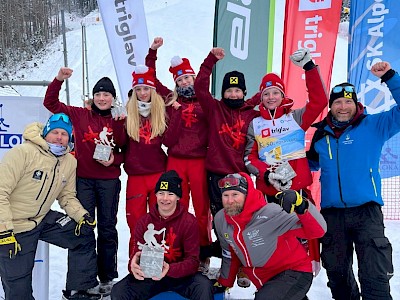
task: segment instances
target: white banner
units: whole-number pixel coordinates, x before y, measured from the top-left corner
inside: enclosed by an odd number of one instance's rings
[[[5,152],[17,145],[23,143],[22,134],[25,128],[29,123],[36,122],[46,122],[51,114],[43,105],[43,98],[37,97],[7,96],[0,96],[0,161]],[[49,246],[46,242],[39,241],[36,254],[33,272],[33,294],[36,299],[40,299],[47,300],[49,296]],[[4,299],[4,293],[0,284],[0,299]]]
[[[136,65],[145,64],[145,57],[147,54],[149,46],[147,27],[143,4],[142,0],[119,1],[101,0],[97,0],[106,33],[119,85],[121,101],[124,103],[127,98],[127,94],[132,85],[132,73]]]
[[[46,122],[51,114],[43,105],[43,98],[37,97],[9,96],[0,96],[0,160],[5,152],[17,145],[22,143],[22,134],[25,128],[29,123],[36,122]]]

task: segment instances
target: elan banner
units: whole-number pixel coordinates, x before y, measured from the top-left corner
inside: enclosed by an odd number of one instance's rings
[[[257,92],[262,78],[267,71],[269,58],[272,57],[272,49],[274,14],[274,0],[252,1],[237,1],[217,0],[215,9],[214,32],[214,47],[222,47],[225,51],[225,57],[217,63],[213,73],[212,84],[212,92],[216,98],[221,98],[221,91],[222,81],[225,73],[236,70],[244,73],[246,81],[247,93],[250,97]]]
[[[147,54],[149,46],[148,34],[146,21],[143,4],[142,0],[121,1],[97,0],[101,16],[106,33],[118,81],[120,92],[120,98],[123,103],[126,99],[126,96],[132,85],[132,73],[136,65],[145,63],[145,57]]]

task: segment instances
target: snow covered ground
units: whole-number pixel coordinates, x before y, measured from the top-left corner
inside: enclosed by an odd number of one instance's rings
[[[197,72],[201,63],[212,47],[213,19],[215,1],[209,0],[144,0],[150,42],[157,36],[163,36],[165,45],[159,50],[159,57],[157,63],[159,79],[166,85],[172,88],[173,84],[172,76],[168,71],[171,57],[175,55],[189,58],[193,67]],[[116,77],[103,26],[101,22],[96,22],[97,12],[85,19],[92,22],[86,27],[88,46],[89,82],[90,89],[102,76],[108,76],[116,83]],[[67,35],[68,62],[74,73],[69,82],[71,105],[82,106],[82,81],[81,24],[77,18],[67,18],[67,26],[72,29]],[[26,62],[27,67],[17,72],[16,80],[52,80],[64,62],[61,36],[49,49],[49,54],[45,57]],[[65,287],[66,262],[67,251],[50,246],[50,284],[49,299],[61,299],[61,290]],[[118,264],[120,279],[127,275],[128,249],[129,233],[125,218],[125,189],[127,177],[124,173],[121,177],[122,189],[118,218],[119,241]],[[332,80],[333,85],[346,80],[347,42],[341,33],[339,34]],[[393,262],[396,270],[400,269],[400,221],[386,221],[387,234],[394,248]],[[311,300],[330,299],[330,292],[326,285],[327,279],[323,269],[315,279],[308,295]],[[281,46],[282,24],[278,23],[275,32],[275,50],[273,72],[280,72]],[[45,87],[28,87],[16,86],[15,89],[23,96],[45,96]],[[251,299],[255,288],[243,289],[236,287],[231,290],[230,299]],[[395,274],[391,281],[393,299],[400,300],[400,274]],[[276,20],[282,21],[284,12],[278,3]],[[215,266],[219,263],[215,260],[211,263]],[[61,99],[67,99],[64,92]]]

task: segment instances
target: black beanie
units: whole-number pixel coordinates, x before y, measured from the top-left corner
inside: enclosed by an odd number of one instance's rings
[[[238,71],[233,71],[226,73],[223,79],[221,94],[222,98],[224,98],[224,92],[228,89],[232,87],[236,87],[240,88],[243,92],[245,96],[246,94],[246,86],[245,81],[244,74]]]
[[[351,83],[345,82],[344,82],[333,87],[330,94],[329,103],[329,108],[330,108],[334,100],[335,100],[342,97],[349,99],[352,99],[355,103],[356,107],[358,106],[357,104],[358,102],[357,95],[355,91],[355,87]],[[343,88],[346,87],[350,87],[353,89],[353,93],[352,91],[347,91]],[[340,91],[336,92],[333,91],[336,89],[338,89],[338,87]]]
[[[182,197],[182,186],[181,184],[182,180],[179,176],[175,170],[171,170],[162,174],[159,179],[157,183],[156,182],[155,193],[156,193],[161,190],[162,191],[167,191],[171,192],[175,194],[180,198]]]
[[[112,82],[111,79],[107,77],[103,77],[97,82],[93,88],[93,92],[92,90],[93,95],[98,92],[107,92],[111,93],[114,98],[116,97],[116,91]]]
[[[222,194],[225,191],[231,190],[235,190],[247,195],[248,188],[248,184],[246,178],[241,175],[237,173],[232,173],[234,174],[229,174],[227,175],[223,178],[219,180],[218,185],[220,188]],[[238,184],[235,184],[235,181],[238,181]]]

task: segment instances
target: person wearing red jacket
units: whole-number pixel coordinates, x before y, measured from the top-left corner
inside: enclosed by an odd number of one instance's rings
[[[200,244],[202,248],[210,245],[212,241],[211,234],[211,224],[210,203],[207,188],[207,178],[205,166],[205,160],[208,142],[208,122],[195,93],[193,87],[196,74],[187,58],[181,58],[175,55],[171,60],[171,66],[168,70],[172,73],[175,84],[173,92],[156,79],[156,91],[164,98],[166,103],[172,103],[172,106],[167,106],[167,114],[179,113],[179,121],[175,123],[179,131],[174,140],[169,143],[164,143],[168,147],[167,170],[175,170],[182,179],[182,189],[183,193],[180,203],[188,208],[191,196],[193,207],[200,230]],[[153,42],[146,57],[146,65],[156,69],[157,51],[163,44],[163,39],[160,37],[156,37]],[[202,260],[206,260],[206,258],[201,255]]]
[[[115,142],[118,146],[126,148],[125,155],[124,168],[128,176],[126,191],[126,216],[131,235],[129,243],[129,253],[132,253],[134,246],[134,234],[136,223],[139,218],[147,213],[148,207],[153,207],[156,203],[156,197],[154,191],[154,187],[159,177],[165,170],[167,157],[161,146],[166,138],[167,126],[167,121],[164,102],[160,95],[156,92],[154,70],[144,65],[138,65],[133,73],[132,92],[126,105],[127,115],[125,119],[113,120],[113,126],[117,128],[115,136]]]
[[[244,159],[248,171],[256,176],[256,187],[264,193],[269,201],[275,201],[275,194],[280,191],[291,189],[299,191],[302,195],[311,199],[311,194],[307,187],[312,184],[312,178],[305,152],[305,132],[328,105],[328,97],[317,66],[312,61],[309,49],[304,48],[296,51],[290,57],[293,63],[302,67],[305,71],[305,80],[309,97],[308,103],[304,107],[297,109],[291,109],[295,101],[286,97],[284,84],[280,77],[273,73],[269,73],[264,76],[260,85],[261,98],[260,111],[260,116],[256,118],[250,123],[247,134],[247,142]]]
[[[182,180],[174,170],[170,170],[161,175],[155,186],[155,192],[157,199],[157,204],[150,208],[149,212],[140,218],[135,229],[135,245],[128,266],[129,274],[119,282],[114,285],[111,295],[112,300],[142,300],[149,299],[165,291],[173,291],[188,299],[199,300],[213,300],[213,284],[206,276],[197,271],[199,266],[199,253],[200,249],[198,224],[194,216],[188,212],[186,207],[181,206],[179,200],[182,195]],[[164,260],[160,277],[149,277],[140,266],[142,251],[144,247],[160,248],[164,253]]]
[[[93,100],[91,104],[91,109],[66,105],[59,100],[59,94],[63,81],[71,77],[74,70],[66,67],[61,67],[53,82],[48,86],[44,100],[44,106],[53,113],[64,113],[69,116],[74,126],[75,144],[75,156],[77,160],[77,197],[84,207],[93,217],[97,215],[97,264],[100,283],[99,289],[100,293],[109,294],[113,283],[113,279],[118,277],[117,266],[118,233],[116,228],[119,199],[121,184],[119,177],[121,173],[120,166],[123,161],[123,154],[114,142],[115,131],[111,123],[112,118],[111,109],[117,93],[112,82],[108,77],[101,78],[93,88]],[[100,160],[93,157],[97,145],[108,146],[113,149],[108,160]]]
[[[224,209],[218,212],[215,218],[215,226],[223,251],[221,272],[218,282],[223,286],[232,288],[239,266],[257,288],[255,299],[292,300],[299,300],[303,299],[311,286],[313,277],[311,260],[299,239],[313,239],[322,237],[326,231],[326,222],[313,204],[294,190],[287,190],[277,195],[279,204],[266,202],[263,193],[255,188],[252,179],[245,173],[236,173],[228,175],[218,182],[221,189]]]

